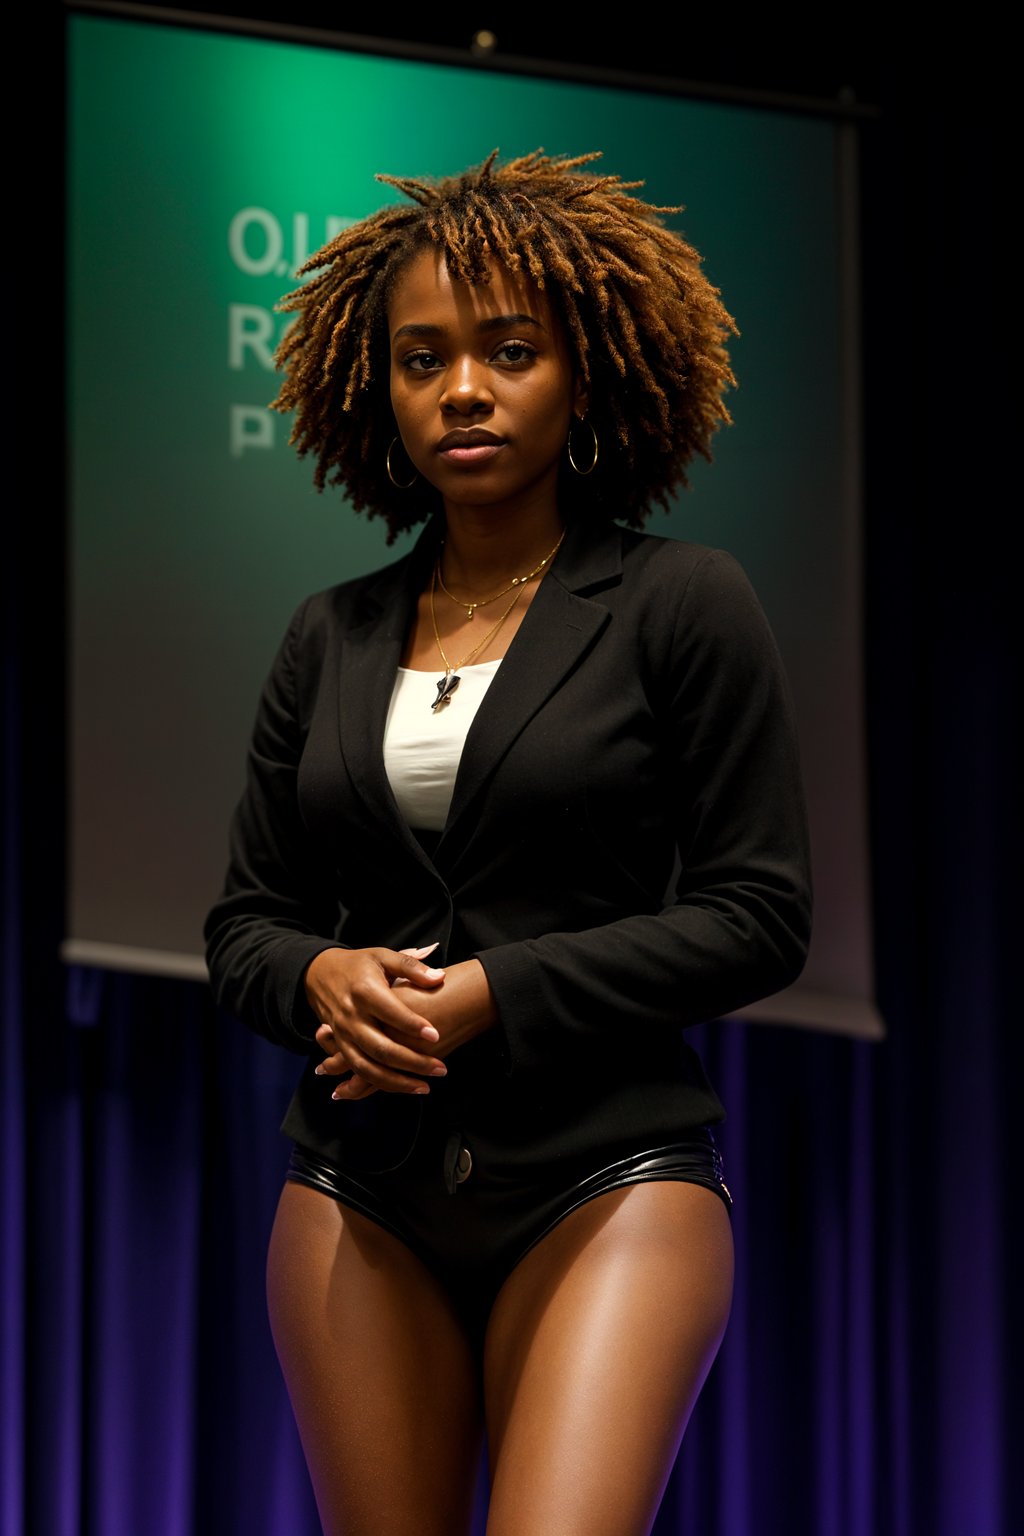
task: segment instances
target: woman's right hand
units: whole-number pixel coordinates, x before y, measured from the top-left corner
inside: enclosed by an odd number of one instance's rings
[[[316,1036],[328,1059],[315,1070],[322,1075],[353,1073],[354,1077],[338,1084],[334,1097],[362,1097],[375,1089],[389,1092],[428,1093],[425,1077],[445,1075],[444,1061],[429,1054],[429,1046],[438,1040],[438,1031],[403,1001],[403,988],[395,983],[410,982],[419,987],[437,987],[443,982],[445,971],[425,965],[422,958],[432,947],[402,952],[381,947],[354,950],[338,948],[327,949],[315,957],[305,973],[305,992],[310,1005],[321,1024]]]

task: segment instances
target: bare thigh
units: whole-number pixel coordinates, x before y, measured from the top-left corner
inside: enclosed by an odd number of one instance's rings
[[[325,1534],[335,1536],[456,1536],[469,1530],[481,1435],[478,1369],[452,1307],[435,1278],[396,1237],[319,1191],[289,1180],[282,1191],[268,1252],[267,1289],[271,1328],[299,1431]]]
[[[505,1283],[492,1312],[485,1348],[485,1389],[492,1483],[488,1536],[644,1536],[651,1528],[689,1416],[722,1340],[732,1297],[733,1251],[730,1217],[719,1196],[700,1186],[681,1182],[650,1182],[603,1194],[569,1215],[526,1256]]]

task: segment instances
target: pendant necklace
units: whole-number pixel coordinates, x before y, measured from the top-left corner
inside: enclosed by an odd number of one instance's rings
[[[444,585],[440,570],[441,554],[440,549],[433,566],[429,596],[429,605],[435,641],[445,669],[445,675],[436,682],[437,696],[430,706],[434,713],[448,704],[452,695],[460,683],[459,668],[468,664],[497,634],[522,596],[529,582],[541,574],[557,552],[565,536],[564,528],[554,547],[527,575],[514,578],[506,588],[488,598],[467,604],[455,599]],[[435,608],[435,593],[438,585],[454,601],[467,608],[467,619],[472,619],[476,608],[483,606],[512,591],[514,595],[496,622],[480,641],[456,663],[449,661],[442,644],[437,624]]]
[[[523,584],[518,584],[514,596],[495,624],[477,645],[457,663],[450,662],[443,648],[437,625],[434,600],[438,574],[438,562],[436,562],[432,576],[430,591],[430,610],[436,644],[445,668],[445,676],[436,682],[437,696],[431,705],[433,712],[446,705],[461,681],[457,669],[470,663],[473,657],[489,643],[498,632],[526,589]]]

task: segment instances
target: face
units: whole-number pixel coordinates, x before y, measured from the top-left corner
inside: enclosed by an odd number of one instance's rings
[[[587,401],[577,382],[562,324],[544,294],[535,284],[491,262],[491,283],[473,285],[450,278],[441,255],[430,248],[415,255],[399,277],[388,311],[391,352],[391,398],[402,441],[414,467],[441,492],[447,505],[494,505],[555,497],[558,474],[574,410],[583,415]]]

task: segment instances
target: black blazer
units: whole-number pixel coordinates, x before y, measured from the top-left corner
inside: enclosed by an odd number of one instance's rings
[[[722,1016],[793,982],[804,964],[811,923],[808,837],[792,709],[778,652],[760,605],[736,560],[721,551],[581,520],[571,526],[468,732],[445,829],[431,857],[403,821],[383,770],[382,735],[401,650],[437,547],[439,528],[429,524],[410,553],[383,570],[315,594],[296,610],[261,694],[249,756],[246,788],[233,818],[226,883],[205,924],[208,966],[218,1002],[261,1034],[310,1058],[282,1126],[295,1140],[354,1169],[396,1167],[413,1146],[425,1102],[480,1145],[492,1138],[515,1141],[525,1163],[668,1142],[724,1113],[683,1033],[688,1025]],[[303,973],[312,957],[333,944],[401,947],[435,941],[437,965],[478,956],[492,988],[501,1024],[457,1050],[428,1098],[378,1093],[355,1105],[331,1101],[332,1080],[314,1076],[316,1021],[304,998]],[[433,679],[424,678],[424,710],[434,697]]]

